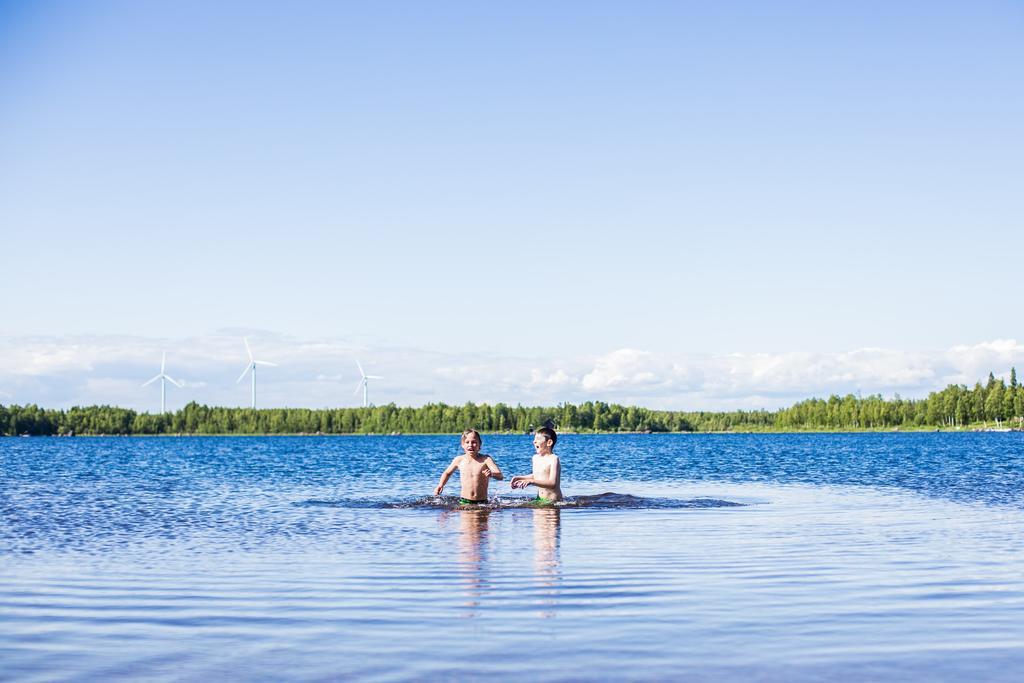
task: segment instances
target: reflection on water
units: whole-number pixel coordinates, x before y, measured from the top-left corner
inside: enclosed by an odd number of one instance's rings
[[[492,514],[502,514],[494,509],[474,507],[442,511],[438,517],[438,526],[443,533],[450,534],[454,531],[456,538],[458,575],[464,599],[461,604],[467,609],[463,617],[479,617],[482,599],[490,589],[489,545],[491,541],[489,531]],[[519,515],[514,524],[532,524],[533,566],[533,579],[535,588],[537,615],[545,618],[555,616],[561,582],[560,529],[562,511],[556,507],[529,510],[530,518]]]
[[[541,608],[537,615],[544,617],[555,616],[554,608],[558,599],[558,585],[561,577],[559,547],[560,536],[561,510],[556,508],[533,509],[534,572],[538,585],[539,604]]]
[[[481,595],[486,589],[487,578],[486,573],[486,551],[489,517],[492,511],[485,508],[470,508],[457,510],[444,513],[445,518],[454,514],[458,519],[458,545],[459,551],[458,564],[468,611],[464,616],[475,617],[480,604]]]

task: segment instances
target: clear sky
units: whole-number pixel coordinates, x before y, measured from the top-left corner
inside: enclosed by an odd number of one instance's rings
[[[244,362],[243,333],[279,357],[281,371],[264,373],[268,403],[341,406],[353,402],[354,354],[384,376],[378,399],[416,404],[428,400],[629,400],[668,407],[769,406],[828,391],[926,392],[947,380],[1024,364],[1019,305],[1024,247],[1024,7],[1018,2],[515,2],[43,2],[0,2],[0,224],[5,307],[0,320],[0,402],[152,404],[138,383],[155,373],[163,347],[194,380],[190,398],[230,405],[248,401],[234,381]],[[772,359],[763,369],[726,359]]]

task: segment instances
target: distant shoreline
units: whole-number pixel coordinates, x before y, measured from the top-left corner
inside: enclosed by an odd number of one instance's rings
[[[864,429],[787,429],[707,431],[661,431],[657,432],[625,431],[559,431],[559,436],[625,436],[732,435],[782,435],[805,434],[896,434],[957,433],[963,434],[1024,432],[1022,428],[988,428],[978,426],[961,428],[937,428],[931,427],[896,429],[890,428]],[[207,433],[195,432],[147,434],[126,433],[122,434],[94,433],[72,434],[22,434],[18,435],[0,434],[0,438],[157,438],[226,438],[230,437],[245,438],[287,437],[292,438],[322,437],[341,438],[387,437],[458,436],[459,431],[447,432],[410,432],[388,433],[363,432],[343,433],[270,432],[260,433]],[[480,430],[483,436],[529,436],[528,432],[495,432]]]
[[[597,434],[719,433],[849,433],[1021,431],[1024,427],[1024,386],[1017,381],[1016,370],[1011,368],[1009,384],[990,373],[986,383],[977,382],[973,388],[953,384],[922,399],[884,398],[880,395],[812,398],[778,410],[695,411],[661,410],[596,401],[542,406],[467,403],[460,405],[434,403],[416,407],[389,405],[343,408],[251,408],[208,406],[191,402],[175,412],[156,414],[108,405],[49,409],[33,405],[0,405],[0,436],[115,435],[208,435],[212,436],[277,435],[422,435],[459,433],[469,427],[488,434],[524,434],[548,424],[562,433]]]

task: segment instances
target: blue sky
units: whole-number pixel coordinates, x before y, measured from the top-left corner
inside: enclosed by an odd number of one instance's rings
[[[151,397],[134,389],[165,347],[182,362],[199,401],[244,405],[228,347],[247,334],[281,357],[278,379],[266,373],[267,400],[278,405],[343,405],[353,400],[355,354],[388,378],[378,398],[414,404],[430,400],[627,400],[670,407],[769,406],[828,391],[924,392],[975,368],[956,349],[996,349],[981,373],[1024,363],[1017,305],[1024,240],[1024,84],[1024,10],[1019,3],[657,3],[41,3],[0,3],[0,209],[7,305],[0,332],[9,360],[0,365],[0,402],[115,403],[147,408]],[[724,358],[790,359],[756,370],[733,367]],[[583,380],[603,367],[614,381]]]

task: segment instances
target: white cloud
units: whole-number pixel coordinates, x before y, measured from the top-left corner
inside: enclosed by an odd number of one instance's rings
[[[584,376],[581,382],[583,389],[592,391],[617,390],[640,387],[652,387],[671,379],[671,365],[667,358],[657,356],[650,352],[631,349],[619,349],[597,359],[593,369]]]
[[[563,369],[557,369],[552,372],[543,370],[539,368],[533,368],[530,372],[530,377],[529,386],[534,387],[566,387],[579,384],[579,380],[575,377],[571,376]]]
[[[618,349],[599,356],[571,358],[529,358],[476,353],[447,353],[400,347],[368,348],[345,339],[302,340],[260,331],[234,331],[203,338],[165,339],[112,336],[60,338],[0,337],[0,399],[5,403],[37,403],[50,407],[110,403],[146,410],[159,409],[159,387],[140,387],[159,370],[162,351],[167,350],[167,372],[185,387],[167,386],[168,407],[174,409],[192,400],[214,405],[249,405],[249,381],[235,382],[248,360],[240,336],[248,333],[255,357],[280,364],[260,369],[257,381],[257,404],[300,407],[355,406],[363,399],[352,392],[359,377],[354,358],[359,358],[367,372],[385,377],[370,383],[370,401],[414,406],[429,402],[462,403],[468,401],[537,404],[599,400],[683,409],[773,408],[812,396],[852,393],[921,396],[952,383],[972,384],[992,372],[1005,377],[1012,365],[1024,369],[1024,346],[1011,339],[957,346],[943,351],[911,351],[865,348],[836,353],[812,352],[704,354],[663,353],[636,349]]]
[[[955,346],[946,353],[945,357],[950,371],[945,375],[949,382],[973,385],[976,381],[984,379],[990,371],[999,372],[1010,366],[1019,366],[1024,355],[1024,345],[1019,344],[1014,340],[995,340],[971,345],[963,345]]]
[[[758,391],[773,394],[825,392],[862,389],[874,392],[904,388],[932,386],[936,373],[933,360],[923,354],[868,348],[841,353],[821,353],[795,352],[776,354],[735,354],[719,357],[720,371],[714,374],[720,379],[709,384],[718,390],[727,393]],[[709,365],[714,368],[716,359],[712,358]]]

